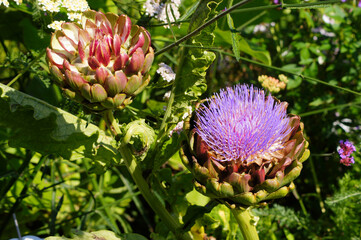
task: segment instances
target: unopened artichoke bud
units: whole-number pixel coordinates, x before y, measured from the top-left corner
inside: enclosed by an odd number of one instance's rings
[[[149,72],[154,58],[154,51],[151,46],[150,34],[142,27],[136,25],[132,25],[130,18],[125,15],[118,15],[111,13],[104,14],[100,12],[90,10],[83,13],[81,24],[71,23],[63,23],[60,30],[58,30],[52,35],[50,48],[47,48],[47,57],[50,71],[54,76],[55,83],[62,88],[66,96],[81,103],[93,111],[102,111],[110,109],[123,109],[126,105],[131,103],[134,96],[141,92],[148,84],[150,80]]]
[[[202,104],[198,106],[192,119],[188,120],[186,126],[189,130],[189,142],[183,144],[181,152],[183,162],[194,175],[196,188],[202,193],[212,198],[216,198],[228,204],[246,207],[259,204],[268,200],[284,197],[288,192],[294,188],[292,181],[299,175],[302,168],[302,163],[309,157],[308,143],[303,136],[303,125],[300,121],[300,117],[295,115],[287,115],[287,103],[278,101],[270,95],[266,96],[264,91],[245,85],[238,85],[233,88],[227,88]]]
[[[155,132],[154,131],[150,126],[146,124],[144,119],[139,119],[141,120],[136,120],[127,124],[127,125],[124,130],[125,134],[122,141],[130,145],[132,149],[134,155],[143,157],[142,156],[143,154],[147,152],[154,143],[156,138]]]

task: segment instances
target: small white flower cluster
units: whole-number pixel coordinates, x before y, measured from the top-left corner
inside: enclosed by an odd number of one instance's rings
[[[67,11],[67,15],[70,21],[80,22],[82,14],[82,12],[86,11],[86,10],[90,9],[88,4],[86,0],[38,0],[39,8],[43,11],[56,13],[54,12],[60,12],[60,8],[62,7],[66,9]],[[60,27],[63,21],[54,21],[54,22],[48,25],[48,27],[56,30],[60,29]]]
[[[83,12],[89,9],[89,8],[88,4],[86,0],[75,0],[77,1],[71,0],[63,0],[62,6],[68,10],[68,11],[73,12]]]
[[[175,5],[177,4],[173,3],[174,2],[165,4],[163,8],[162,7],[160,11],[158,14],[157,18],[161,21],[165,23],[168,23],[167,14],[170,22],[175,22],[180,16],[180,14],[178,8],[179,5]],[[165,25],[165,27],[169,27],[169,25]]]
[[[269,31],[270,27],[274,27],[275,26],[275,22],[270,22],[272,23],[266,23],[255,25],[253,31],[254,34],[259,33],[265,33],[265,32]]]
[[[174,80],[175,80],[176,75],[172,69],[171,67],[166,64],[162,62],[162,63],[159,64],[159,68],[157,69],[157,73],[160,74],[165,81],[170,82]]]
[[[7,0],[0,0],[0,6],[3,5],[6,7],[9,7],[9,1]],[[14,2],[18,5],[20,5],[22,2],[22,0],[14,0]]]
[[[38,0],[38,4],[41,10],[43,11],[54,12],[58,12],[60,11],[60,7],[62,2],[62,0]]]
[[[165,23],[168,23],[167,16],[167,14],[170,22],[175,22],[180,16],[180,14],[178,8],[180,4],[180,0],[172,0],[168,3],[161,3],[160,0],[147,0],[144,5],[143,7],[146,11],[146,15],[148,15],[152,17],[154,16],[159,20]],[[166,28],[169,28],[169,25],[165,25]]]
[[[170,131],[169,136],[172,137],[173,133],[175,133],[180,134],[180,133],[183,129],[184,123],[183,119],[182,121],[178,122],[178,124]]]
[[[182,121],[178,122],[176,126],[170,131],[169,136],[172,137],[173,133],[181,134],[179,133],[183,131],[184,124],[184,120],[190,115],[191,115],[192,111],[192,108],[193,107],[189,106],[187,108],[188,111],[184,113],[184,115],[182,117]]]
[[[55,21],[53,22],[46,27],[56,30],[61,30],[61,25],[66,21]]]

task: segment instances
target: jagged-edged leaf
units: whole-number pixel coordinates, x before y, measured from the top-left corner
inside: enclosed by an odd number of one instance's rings
[[[177,78],[175,92],[176,96],[176,102],[175,107],[177,107],[177,103],[187,100],[195,101],[206,89],[205,77],[207,69],[215,59],[215,54],[211,51],[200,48],[186,48],[184,51],[184,57],[177,72]],[[216,15],[215,9],[220,1],[201,1],[192,18],[190,23],[188,32],[191,32]],[[188,44],[201,47],[208,46],[212,46],[214,42],[214,31],[216,27],[215,23],[204,29],[196,36],[188,40]],[[184,94],[187,99],[183,99]]]
[[[190,106],[205,92],[207,87],[205,77],[208,69],[216,57],[214,53],[201,47],[207,46],[208,47],[213,45],[215,37],[213,33],[216,27],[216,23],[214,23],[204,29],[198,34],[189,40],[186,44],[196,46],[193,48],[184,48],[176,76],[174,92],[175,96],[171,117],[168,119],[169,123],[168,131],[174,128],[176,124],[184,119],[185,114],[189,114]],[[221,0],[205,0],[200,2],[191,19],[188,32],[192,32],[207,21],[214,17],[216,13],[215,9]],[[174,147],[176,150],[178,147],[172,145],[173,141],[169,141],[169,136],[164,136],[163,142],[168,141],[167,147],[157,152],[155,157],[149,158],[150,161],[156,161],[155,166],[160,166],[169,159],[160,156],[170,155],[165,153],[165,151],[169,152],[169,147]],[[201,48],[196,48],[197,45]]]
[[[85,121],[63,110],[50,105],[43,101],[1,84],[0,85],[0,127],[11,128],[11,136],[9,140],[10,145],[16,147],[22,147],[36,151],[43,154],[57,154],[69,160],[77,159],[87,157],[101,162],[101,165],[105,166],[119,162],[120,158],[119,154],[115,147],[115,141],[96,126]]]

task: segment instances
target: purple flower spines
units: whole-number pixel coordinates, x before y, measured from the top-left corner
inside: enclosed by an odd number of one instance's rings
[[[283,104],[275,102],[275,100],[270,94],[266,97],[264,91],[257,89],[252,86],[242,85],[238,85],[233,88],[229,88],[221,91],[208,101],[208,106],[203,104],[196,113],[198,120],[196,127],[196,131],[207,145],[219,155],[223,158],[218,161],[244,161],[251,162],[256,155],[268,152],[273,152],[279,150],[282,146],[283,141],[293,128],[289,128],[289,119]]]

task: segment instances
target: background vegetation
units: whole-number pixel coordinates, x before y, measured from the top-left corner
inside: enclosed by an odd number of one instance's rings
[[[277,7],[272,1],[254,0],[231,13],[234,25],[231,30],[226,18],[220,19],[214,31],[214,44],[208,45],[205,41],[203,47],[215,53],[216,58],[206,75],[207,89],[202,98],[210,96],[221,88],[239,83],[246,83],[261,87],[257,77],[264,74],[275,77],[284,73],[288,78],[287,88],[277,93],[276,97],[289,103],[289,111],[302,117],[310,147],[311,155],[296,183],[296,190],[287,197],[252,211],[260,217],[257,227],[261,239],[361,239],[361,160],[360,156],[361,108],[361,30],[361,11],[356,0],[312,7],[307,5],[318,1],[283,1],[297,7]],[[0,4],[0,73],[1,93],[17,90],[36,98],[18,94],[10,101],[1,95],[0,111],[0,239],[6,239],[18,236],[11,216],[15,212],[23,235],[33,234],[42,237],[52,235],[69,236],[73,228],[87,232],[106,229],[119,233],[138,233],[148,238],[161,239],[170,239],[174,238],[144,201],[119,157],[111,146],[111,138],[97,135],[94,126],[105,128],[100,116],[91,116],[82,110],[81,106],[63,97],[58,87],[52,83],[45,57],[45,50],[49,43],[52,30],[47,27],[54,19],[66,18],[66,9],[55,15],[43,12],[35,1],[28,1],[18,5],[13,1],[8,8]],[[182,165],[177,152],[180,136],[176,134],[163,146],[172,150],[156,163],[157,169],[152,169],[148,179],[157,197],[176,216],[184,216],[189,208],[194,205],[205,206],[209,200],[193,190],[192,176]],[[158,54],[151,70],[152,78],[150,86],[127,108],[115,114],[120,123],[143,118],[156,130],[161,123],[167,101],[162,96],[173,87],[156,73],[159,63],[164,62],[176,70],[181,47],[190,49],[195,47],[183,43],[162,54]],[[179,8],[181,16],[172,28],[166,28],[156,19],[145,15],[144,1],[101,1],[89,0],[90,9],[119,13],[126,13],[133,21],[147,28],[152,36],[152,44],[157,51],[185,35],[196,3],[190,0],[183,0]],[[200,215],[191,230],[195,237],[213,239],[242,239],[237,224],[225,206],[216,206],[208,214]],[[54,128],[54,123],[61,131],[63,122],[78,123],[80,118],[84,126],[89,124],[89,128],[69,130],[67,143],[55,143],[61,136],[57,135],[47,136],[43,127]],[[351,140],[356,145],[355,164],[349,167],[341,165],[337,149],[340,140]],[[61,119],[50,105],[42,105],[41,112],[35,98],[67,111]],[[111,147],[100,146],[95,154],[91,146],[101,138]],[[225,1],[216,7],[219,13],[232,3]],[[239,43],[238,48],[232,42],[235,32]]]

